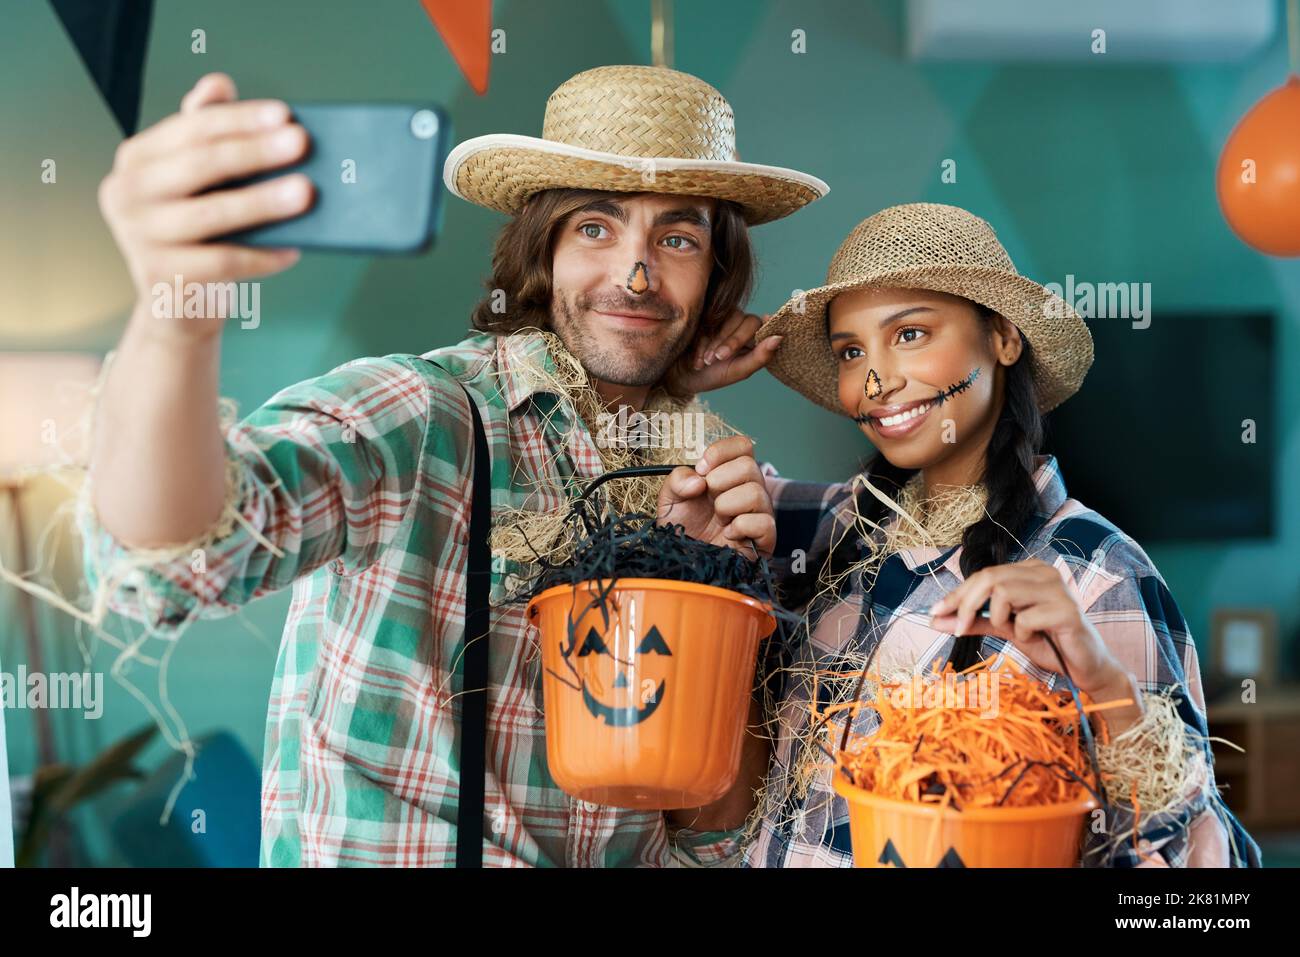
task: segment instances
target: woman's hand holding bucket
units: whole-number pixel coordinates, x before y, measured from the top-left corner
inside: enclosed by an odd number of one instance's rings
[[[665,479],[658,501],[659,523],[681,524],[690,537],[716,545],[735,548],[752,557],[754,548],[762,556],[771,557],[775,545],[776,529],[772,503],[759,468],[752,455],[752,442],[744,436],[730,436],[709,445],[694,468],[683,466],[676,469]]]
[[[1107,710],[1104,714],[1113,734],[1141,718],[1142,710],[1135,679],[1120,664],[1083,611],[1076,594],[1069,589],[1057,567],[1034,558],[1018,562],[988,567],[971,575],[930,609],[935,627],[956,635],[993,635],[1013,643],[1033,664],[1050,671],[1059,671],[1061,663],[1045,636],[1052,637],[1075,684],[1097,702],[1133,698],[1132,706]],[[981,617],[979,611],[988,602],[988,618]]]

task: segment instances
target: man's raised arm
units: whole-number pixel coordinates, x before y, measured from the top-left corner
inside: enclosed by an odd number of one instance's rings
[[[91,457],[94,505],[105,528],[126,544],[145,546],[181,543],[199,535],[219,518],[225,498],[225,458],[218,421],[218,373],[222,314],[208,309],[202,317],[184,317],[178,301],[162,306],[154,294],[155,285],[226,283],[280,271],[296,261],[297,251],[256,249],[206,241],[235,230],[302,212],[311,202],[310,182],[298,173],[234,190],[203,191],[222,182],[293,162],[307,147],[306,131],[292,122],[286,104],[271,100],[235,102],[234,82],[219,73],[203,77],[182,101],[180,111],[120,144],[113,169],[100,186],[100,206],[130,271],[137,296],[136,308],[106,375],[97,406]]]

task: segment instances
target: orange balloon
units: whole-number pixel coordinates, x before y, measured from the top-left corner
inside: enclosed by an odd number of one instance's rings
[[[1267,94],[1242,118],[1227,140],[1221,155],[1216,177],[1219,203],[1228,224],[1241,239],[1258,250],[1276,256],[1300,256],[1300,77],[1292,74],[1284,85]]]

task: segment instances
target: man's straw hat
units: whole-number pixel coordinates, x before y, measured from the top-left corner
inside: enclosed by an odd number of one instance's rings
[[[541,138],[510,134],[484,135],[461,143],[447,156],[443,179],[451,192],[471,202],[511,214],[517,213],[531,194],[551,187],[711,196],[737,202],[750,226],[787,216],[830,191],[826,183],[813,176],[790,169],[738,162],[735,147],[735,126],[732,108],[717,90],[692,75],[662,67],[606,66],[579,73],[558,87],[547,101]]]
[[[785,337],[767,367],[778,379],[829,410],[845,414],[838,398],[838,367],[828,339],[826,312],[831,300],[841,292],[869,287],[901,287],[943,292],[964,297],[991,308],[1015,324],[1033,348],[1038,408],[1046,413],[1077,391],[1093,360],[1093,342],[1086,324],[1066,301],[1018,273],[989,223],[959,207],[919,202],[887,208],[860,222],[840,247],[829,267],[826,284],[791,299],[758,330],[758,340],[777,334]]]

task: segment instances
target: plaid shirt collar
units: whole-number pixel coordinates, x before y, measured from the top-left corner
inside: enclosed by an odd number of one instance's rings
[[[1062,474],[1054,455],[1041,455],[1036,457],[1036,469],[1033,480],[1038,491],[1040,500],[1033,523],[1020,537],[1022,541],[1027,541],[1059,510],[1068,497]],[[899,550],[898,554],[907,569],[921,575],[930,574],[941,568],[949,571],[960,581],[964,580],[960,565],[960,544],[946,548],[920,547]]]
[[[557,400],[561,398],[560,394],[535,376],[522,373],[521,369],[539,367],[547,373],[554,373],[557,367],[543,337],[538,332],[529,330],[496,336],[496,346],[497,372],[503,397],[511,415],[517,414],[521,406],[538,395],[547,395]]]

